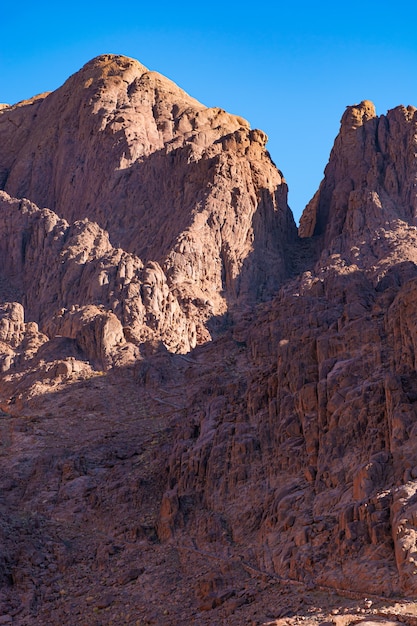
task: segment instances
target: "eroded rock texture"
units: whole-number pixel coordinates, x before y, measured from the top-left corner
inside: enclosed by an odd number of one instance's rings
[[[272,614],[256,596],[254,579],[305,585],[296,589],[332,588],[380,595],[417,594],[416,306],[417,302],[416,108],[399,107],[378,118],[370,101],[347,108],[321,186],[302,216],[299,239],[286,200],[286,183],[265,149],[266,135],[220,109],[207,109],[166,79],[128,58],[106,55],[93,60],[55,92],[0,109],[0,356],[1,484],[5,497],[0,502],[0,595],[7,623],[66,623],[111,623],[115,620],[150,620],[154,623],[264,623]]]

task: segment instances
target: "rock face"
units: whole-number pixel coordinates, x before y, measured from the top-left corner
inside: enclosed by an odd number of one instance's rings
[[[237,304],[270,297],[289,272],[285,251],[287,243],[295,238],[296,229],[286,201],[287,187],[265,149],[266,136],[262,131],[250,130],[248,123],[219,109],[207,109],[165,78],[129,58],[106,55],[93,60],[56,91],[0,110],[0,186],[12,196],[29,199],[71,223],[78,232],[76,246],[78,257],[73,267],[83,270],[90,261],[89,255],[97,256],[94,283],[81,271],[64,279],[57,270],[43,282],[48,293],[36,294],[34,299],[44,312],[28,309],[31,320],[55,316],[60,309],[79,305],[78,294],[68,292],[68,282],[81,280],[90,293],[84,295],[83,304],[99,304],[116,313],[120,322],[129,329],[129,338],[138,344],[149,338],[162,341],[170,350],[185,352],[210,336],[206,320],[223,314]],[[30,271],[43,272],[61,252],[59,245],[49,249],[48,243],[36,240],[28,263],[20,268],[29,284],[37,283]],[[6,246],[25,247],[32,236],[31,226],[16,225],[17,230],[25,229],[25,242],[11,240]],[[48,246],[49,261],[38,261],[37,246]],[[116,286],[109,277],[112,272],[121,284]],[[10,260],[16,274],[15,254]],[[57,265],[67,265],[62,256]],[[58,219],[50,215],[45,222]],[[85,220],[99,224],[101,230]]]
[[[273,623],[267,619],[289,616],[287,595],[278,609],[266,609],[259,580],[284,587],[294,585],[304,598],[316,587],[387,596],[417,594],[417,450],[415,445],[417,388],[417,222],[417,109],[399,107],[378,118],[369,101],[347,108],[320,189],[303,212],[299,238],[286,199],[286,183],[265,149],[266,135],[220,109],[207,109],[165,78],[124,57],[106,55],[93,60],[55,92],[0,109],[0,433],[0,487],[0,606],[5,608],[4,623],[69,623],[105,623],[145,621],[152,623]]]

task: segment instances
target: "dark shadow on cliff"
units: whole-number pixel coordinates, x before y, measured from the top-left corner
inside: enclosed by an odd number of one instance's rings
[[[302,239],[298,235],[292,213],[286,202],[286,185],[277,189],[274,195],[267,189],[260,189],[257,208],[252,218],[253,238],[252,250],[244,260],[238,276],[231,276],[230,265],[226,252],[222,254],[223,276],[223,294],[227,303],[227,312],[221,316],[215,316],[208,320],[207,326],[213,338],[233,330],[233,325],[245,318],[250,319],[255,315],[256,307],[273,299],[286,284],[308,270],[313,270],[319,256],[319,247],[317,238]]]
[[[153,152],[125,169],[111,168],[109,172],[103,172],[92,181],[89,170],[84,176],[84,168],[78,168],[76,175],[68,169],[62,173],[63,178],[57,187],[48,186],[31,189],[31,181],[35,180],[35,172],[18,188],[5,184],[3,190],[15,197],[27,197],[39,207],[45,206],[70,223],[87,218],[98,223],[103,229],[108,231],[112,245],[138,255],[145,264],[150,260],[162,263],[175,244],[179,236],[191,226],[197,209],[203,207],[213,185],[218,156],[196,159],[193,155],[192,144],[185,144],[169,151],[165,148]],[[112,138],[115,142],[119,133],[121,143],[126,142],[125,133],[119,132]]]
[[[167,256],[174,248],[179,236],[190,228],[199,209],[204,207],[213,185],[219,156],[205,157],[195,160],[191,143],[167,152],[166,148],[156,151],[140,161],[125,169],[114,172],[112,186],[107,192],[112,201],[106,203],[102,209],[93,209],[87,205],[85,212],[90,219],[96,219],[101,226],[108,230],[112,244],[116,247],[120,247],[139,256],[143,262],[156,261],[162,265]],[[100,208],[100,201],[95,205]],[[124,210],[125,205],[130,208]],[[132,222],[136,225],[132,229]]]
[[[2,272],[0,275],[0,303],[13,302],[23,303],[24,297],[19,280],[13,279],[12,277],[6,276]]]

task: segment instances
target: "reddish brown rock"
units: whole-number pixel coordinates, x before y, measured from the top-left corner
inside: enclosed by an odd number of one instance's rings
[[[364,101],[358,105],[347,107],[341,121],[341,129],[333,147],[323,180],[318,191],[305,210],[300,221],[300,235],[305,238],[314,235],[324,235],[323,245],[327,249],[338,242],[336,252],[347,252],[345,245],[355,238],[373,238],[377,228],[389,231],[395,224],[395,220],[401,220],[414,227],[417,211],[417,193],[415,188],[416,164],[416,142],[417,108],[400,106],[377,118],[372,102]]]
[[[93,60],[55,92],[0,110],[0,245],[1,265],[0,288],[0,488],[0,604],[6,620],[19,624],[73,623],[243,624],[334,622],[340,626],[370,618],[416,620],[400,597],[416,595],[416,341],[415,109],[399,107],[378,118],[370,101],[346,109],[322,184],[302,217],[299,241],[286,202],[286,185],[265,151],[265,135],[219,109],[206,109],[167,80],[130,59],[108,55]],[[351,605],[341,598],[343,593],[355,597]]]
[[[49,337],[60,335],[79,339],[80,347],[91,361],[105,367],[112,362],[107,360],[114,346],[128,342],[138,344],[151,339],[162,340],[172,351],[187,351],[196,344],[198,321],[198,313],[193,320],[181,308],[178,298],[168,286],[166,278],[158,264],[149,262],[145,267],[140,259],[119,249],[112,248],[106,232],[87,220],[77,222],[71,226],[51,211],[39,209],[29,201],[13,199],[1,191],[0,233],[3,274],[23,289],[26,315],[29,320],[37,320]],[[101,329],[102,323],[98,321],[97,331],[93,331],[91,326],[92,306],[99,317],[107,316],[113,327],[112,331]],[[83,325],[90,327],[86,334],[105,334],[94,346],[79,335]],[[82,313],[87,306],[91,313]]]

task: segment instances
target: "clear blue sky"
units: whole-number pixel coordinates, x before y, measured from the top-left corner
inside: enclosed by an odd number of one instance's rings
[[[59,3],[24,1],[17,3],[7,2],[1,6],[2,31],[0,39],[0,102],[13,103],[41,92],[55,89],[90,59],[102,53],[116,53],[134,57],[149,68],[165,75],[207,106],[218,106],[246,118],[253,128],[262,128],[269,137],[268,148],[275,163],[283,172],[290,188],[289,202],[297,221],[302,210],[319,185],[345,107],[365,99],[373,100],[379,115],[400,104],[417,106],[417,2],[413,0],[406,3],[381,1],[349,2],[253,2],[249,4],[216,0],[209,2],[188,2],[78,1]]]

